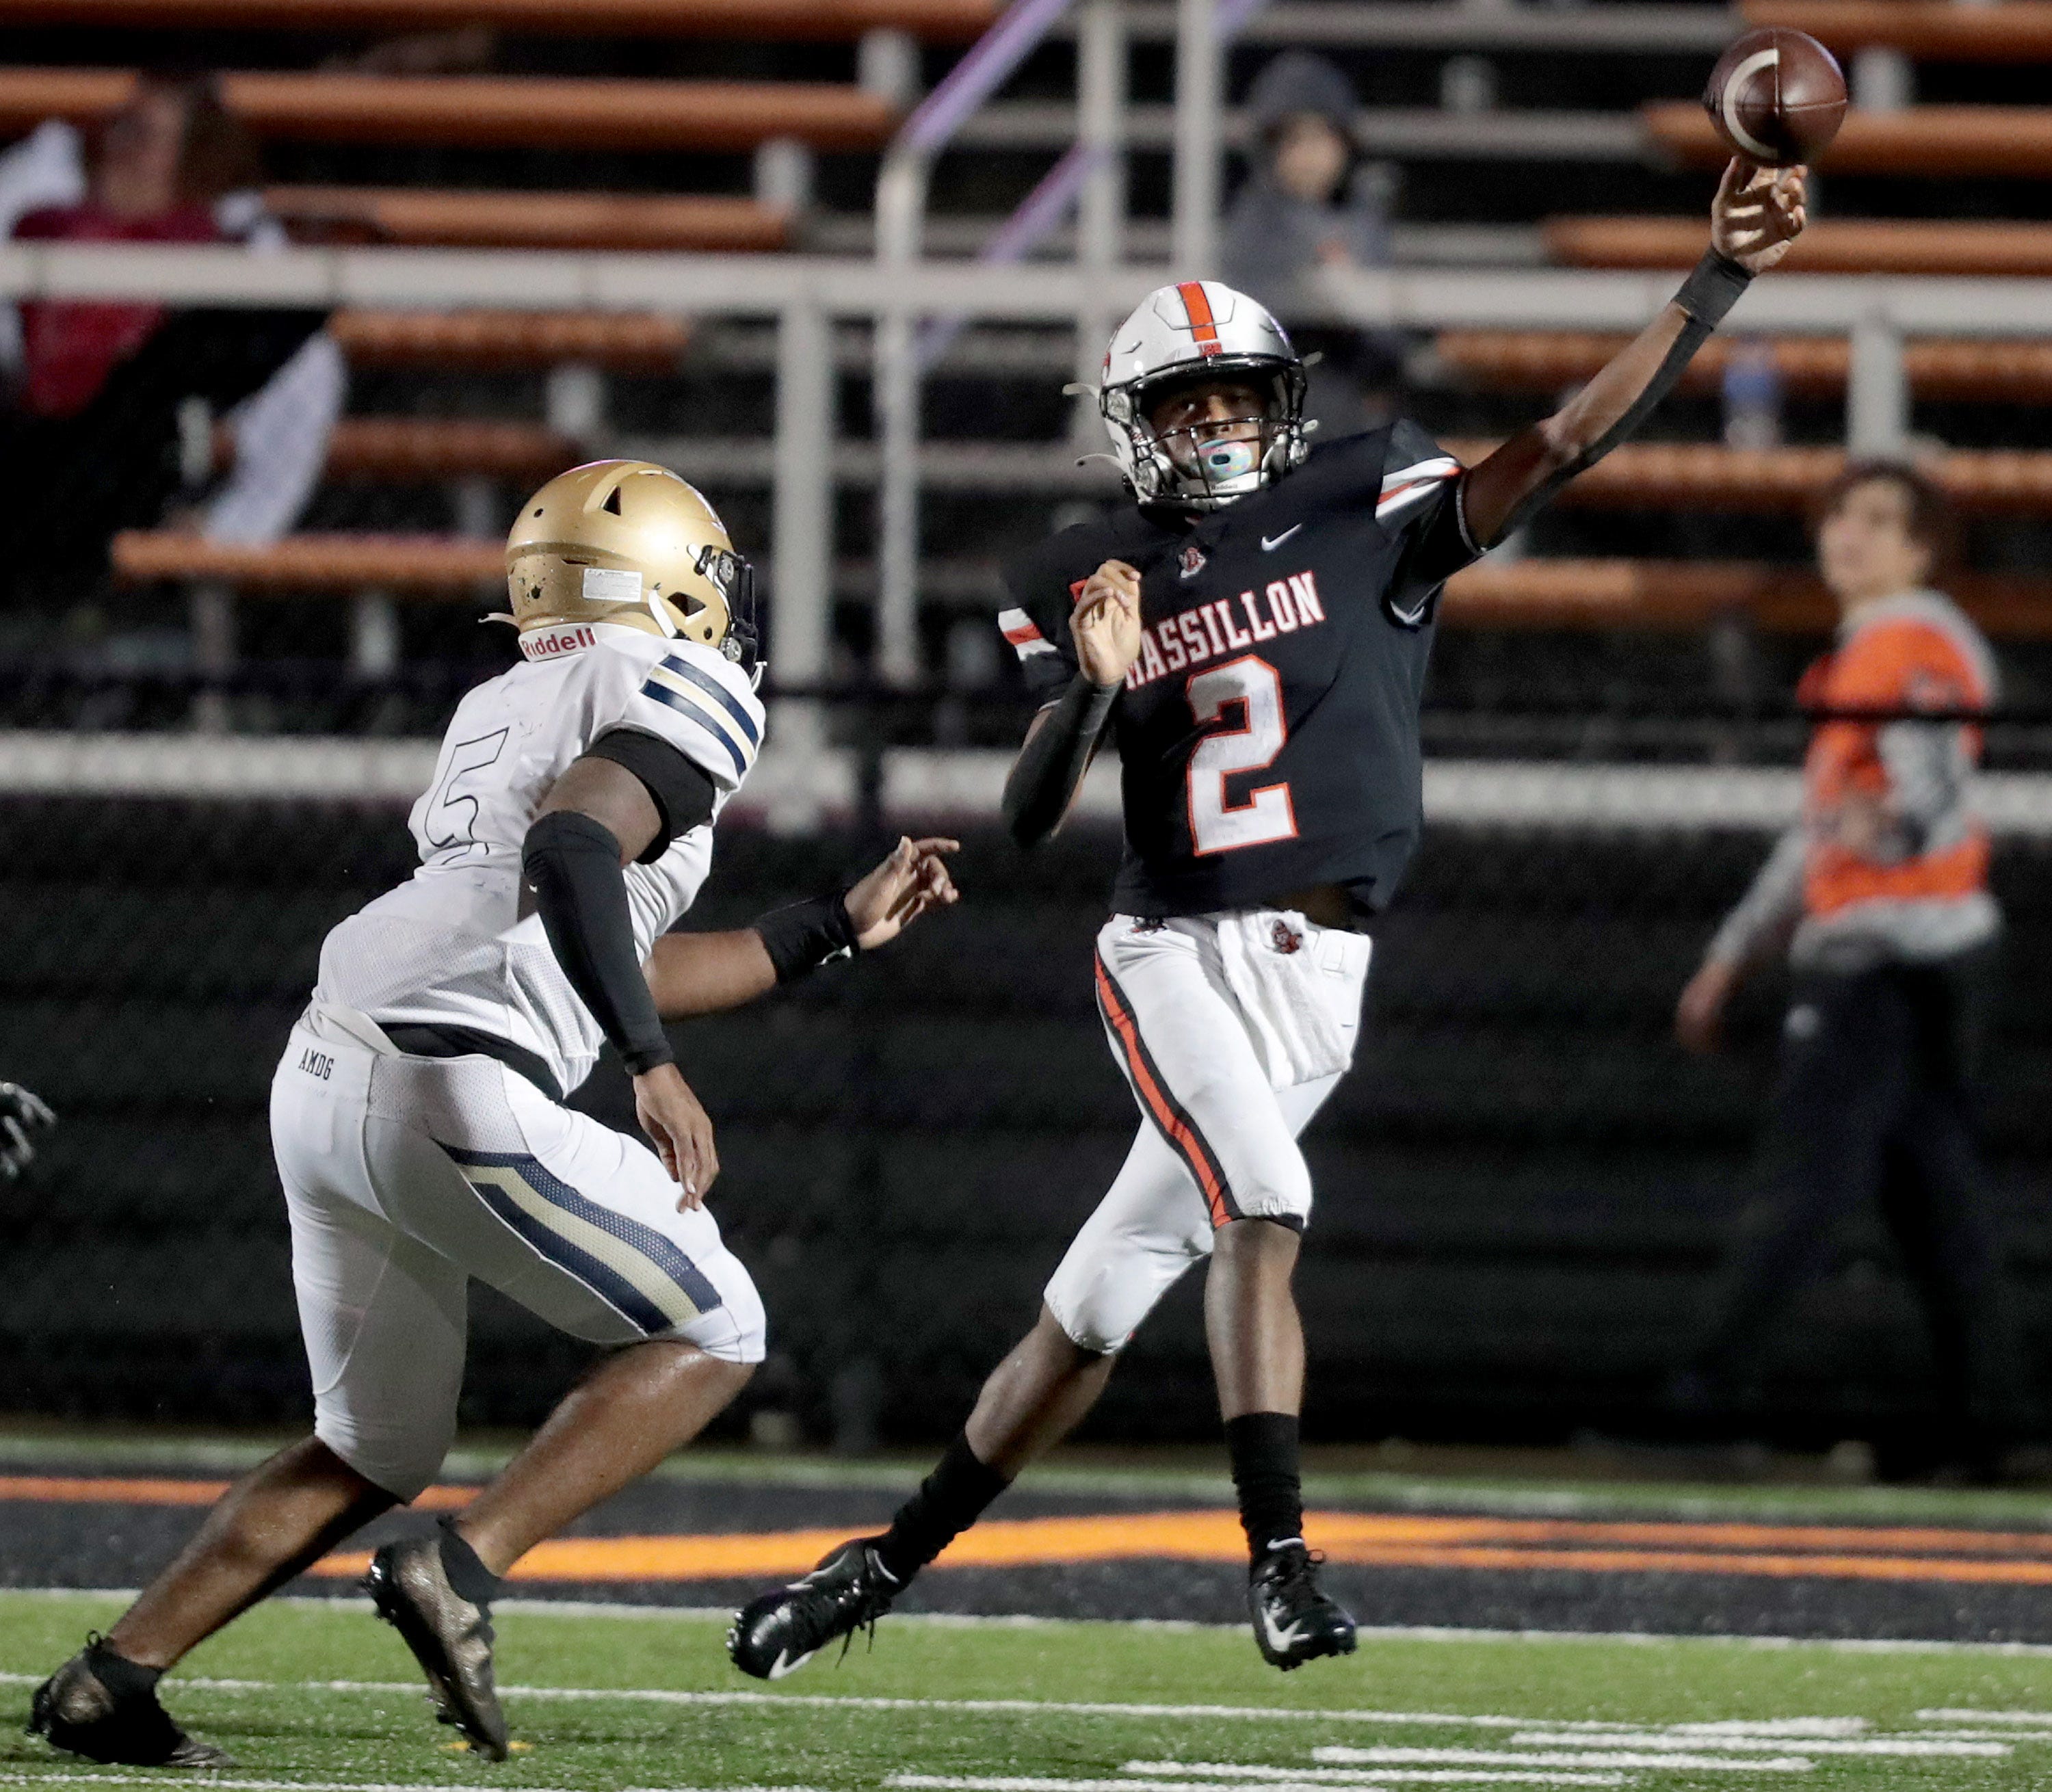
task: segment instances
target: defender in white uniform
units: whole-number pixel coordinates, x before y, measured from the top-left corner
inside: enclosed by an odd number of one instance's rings
[[[180,1731],[155,1695],[163,1669],[374,1516],[428,1486],[452,1439],[464,1360],[467,1285],[481,1279],[571,1335],[617,1348],[458,1520],[377,1553],[369,1590],[420,1659],[442,1714],[482,1753],[503,1759],[507,1736],[493,1685],[488,1608],[503,1575],[527,1549],[688,1441],[734,1397],[765,1350],[762,1302],[703,1202],[718,1168],[710,1124],[676,1066],[660,1019],[737,1006],[836,957],[884,943],[927,907],[954,900],[942,856],[954,842],[908,840],[856,886],[728,933],[672,933],[708,872],[715,820],[753,766],[762,739],[750,573],[702,496],[664,468],[613,461],[573,470],[528,501],[508,542],[509,584],[523,663],[470,692],[448,728],[432,785],[411,812],[420,869],[328,935],[312,997],[273,1080],[271,1126],[292,1228],[294,1277],[315,1397],[315,1431],[231,1489],[194,1541],[117,1624],[38,1690],[33,1723],[56,1745],[106,1762],[217,1767],[226,1758]],[[634,1077],[637,1113],[655,1148],[562,1105],[610,1041]]]

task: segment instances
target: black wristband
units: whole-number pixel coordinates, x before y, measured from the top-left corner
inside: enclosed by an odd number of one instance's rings
[[[1674,301],[1689,316],[1710,329],[1716,328],[1750,284],[1754,276],[1735,261],[1713,248],[1706,252],[1676,294]]]
[[[834,958],[854,956],[860,949],[855,926],[847,909],[844,892],[839,892],[773,910],[760,918],[754,925],[774,967],[779,985],[799,980]]]

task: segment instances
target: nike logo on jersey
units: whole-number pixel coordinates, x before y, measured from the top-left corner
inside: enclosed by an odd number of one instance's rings
[[[1263,552],[1271,552],[1296,534],[1304,526],[1301,522],[1273,537],[1263,536],[1261,540],[1261,547]]]
[[[1126,676],[1126,687],[1137,690],[1168,674],[1196,667],[1327,620],[1312,573],[1308,571],[1269,582],[1260,593],[1249,589],[1234,599],[1218,599],[1142,629],[1141,651]]]

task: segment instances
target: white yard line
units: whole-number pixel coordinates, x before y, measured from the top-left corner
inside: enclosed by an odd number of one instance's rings
[[[1310,1710],[1273,1707],[1040,1700],[1021,1699],[960,1700],[623,1688],[593,1688],[503,1684],[499,1689],[503,1697],[578,1702],[625,1702],[682,1706],[733,1706],[896,1712],[927,1711],[1003,1716],[1103,1716],[1121,1719],[1183,1719],[1530,1728],[1546,1720],[1521,1716],[1366,1710]],[[340,1693],[404,1694],[421,1691],[420,1683],[335,1680],[301,1683],[182,1675],[167,1684],[171,1688],[237,1692],[319,1690]],[[0,1684],[38,1684],[45,1674],[0,1672]]]
[[[1960,1739],[1935,1740],[1891,1737],[1859,1739],[1722,1737],[1676,1734],[1663,1731],[1639,1731],[1599,1737],[1548,1728],[1515,1732],[1510,1739],[1514,1745],[1533,1747],[1587,1746],[1710,1751],[1737,1753],[1768,1752],[1794,1747],[1809,1755],[1920,1756],[2001,1756],[2012,1752],[2007,1744]]]
[[[241,1789],[241,1792],[447,1792],[447,1782],[323,1781],[245,1778],[210,1771],[195,1783]],[[42,1772],[0,1771],[0,1785],[93,1784],[131,1786],[163,1786],[166,1774],[113,1774],[84,1770]],[[520,1792],[570,1792],[569,1788],[523,1788]],[[700,1792],[699,1788],[672,1788],[666,1792]]]
[[[1980,1710],[1969,1708],[1934,1708],[1919,1709],[1915,1714],[1918,1719],[1928,1721],[1962,1722],[1985,1724],[2052,1726],[2052,1712],[2044,1712]]]
[[[449,1792],[448,1781],[392,1782],[311,1780],[245,1778],[231,1770],[225,1772],[210,1771],[192,1782],[206,1786],[236,1788],[238,1792]],[[163,1786],[169,1782],[163,1770],[152,1774],[107,1773],[88,1768],[46,1771],[0,1771],[0,1785],[101,1784]],[[819,1792],[813,1787],[745,1786],[714,1788],[687,1786],[622,1788],[621,1792]],[[519,1792],[573,1792],[573,1788],[521,1787]]]
[[[1934,1739],[1945,1739],[2016,1742],[2052,1742],[2052,1729],[2034,1730],[2019,1728],[2005,1730],[1980,1729],[1970,1727],[1948,1728],[1899,1732],[1906,1738]]]
[[[1427,1763],[1572,1768],[1652,1768],[1665,1771],[1803,1773],[1811,1770],[1814,1763],[1802,1755],[1735,1758],[1717,1755],[1584,1749],[1522,1753],[1498,1750],[1386,1746],[1345,1751],[1349,1759],[1366,1767]],[[1178,1776],[1243,1782],[1251,1781],[1267,1786],[1279,1782],[1330,1787],[1361,1784],[1363,1774],[1355,1767],[1286,1767],[1201,1762],[1135,1761],[1126,1763],[1124,1770],[1140,1774],[1158,1775],[1170,1783],[1182,1784]]]
[[[1545,1746],[1581,1748],[1620,1747],[1743,1753],[1782,1747],[1827,1753],[1987,1756],[2007,1752],[2003,1742],[1967,1737],[1840,1739],[1867,1726],[1866,1719],[1801,1718],[1659,1727],[1587,1720],[1561,1722],[1506,1714],[1004,1699],[945,1699],[633,1688],[578,1688],[509,1684],[499,1688],[506,1697],[573,1703],[625,1703],[682,1707],[787,1708],[888,1712],[918,1711],[1006,1716],[1092,1716],[1123,1720],[1185,1720],[1477,1728],[1521,1732],[1513,1739],[1543,1739]],[[174,1688],[237,1693],[312,1690],[347,1695],[405,1695],[421,1691],[419,1683],[360,1680],[273,1681],[232,1677],[181,1676],[170,1683]],[[2052,1724],[2045,1714],[1923,1712],[1922,1720],[1968,1715],[1978,1722]],[[1383,1759],[1379,1752],[1336,1746],[1314,1750],[1314,1759],[1328,1764]],[[45,1674],[0,1671],[0,1684],[39,1684]],[[1184,1773],[1183,1767],[1167,1763],[1166,1770]]]
[[[1075,1780],[1005,1776],[949,1776],[892,1774],[883,1782],[885,1786],[913,1792],[1247,1792],[1243,1784],[1134,1779]],[[1363,1774],[1354,1784],[1364,1786],[1398,1784],[1514,1784],[1599,1786],[1619,1786],[1629,1783],[1623,1774],[1474,1770],[1416,1769]]]

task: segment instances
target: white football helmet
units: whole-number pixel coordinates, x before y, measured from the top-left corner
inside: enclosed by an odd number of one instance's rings
[[[1216,281],[1189,281],[1160,288],[1143,301],[1114,335],[1105,358],[1098,403],[1120,468],[1138,502],[1211,512],[1263,487],[1300,464],[1310,450],[1302,414],[1306,388],[1303,364],[1278,321],[1255,300]],[[1150,414],[1179,389],[1216,381],[1243,383],[1265,394],[1259,415],[1242,421],[1259,425],[1255,441],[1226,440],[1211,433],[1217,424],[1157,434]]]

